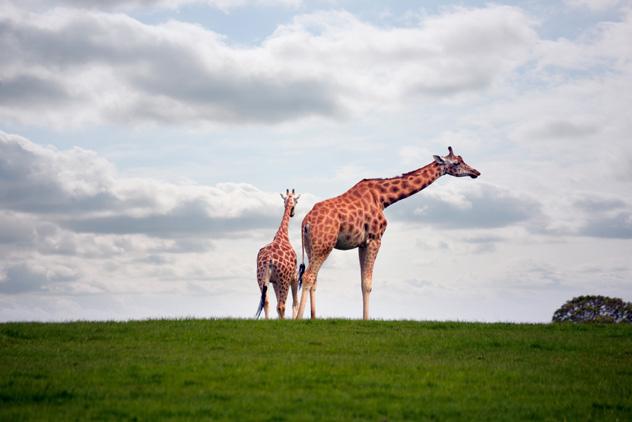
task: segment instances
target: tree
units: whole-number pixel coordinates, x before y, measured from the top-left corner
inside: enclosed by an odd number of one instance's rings
[[[580,296],[568,301],[555,312],[552,319],[553,322],[590,322],[613,323],[619,323],[623,322],[632,323],[632,303],[623,301],[622,299],[603,296],[587,295],[585,296]]]

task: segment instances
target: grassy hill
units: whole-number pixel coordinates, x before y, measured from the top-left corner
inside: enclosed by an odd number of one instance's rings
[[[0,324],[0,420],[44,419],[53,420],[87,419],[148,420],[162,419],[289,420],[365,420],[476,419],[632,420],[632,325],[548,325],[336,320],[296,321],[208,320],[153,320],[129,322],[18,323]]]

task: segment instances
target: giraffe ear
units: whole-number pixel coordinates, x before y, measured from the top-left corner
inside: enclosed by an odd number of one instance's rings
[[[295,202],[297,202],[301,196],[301,194],[298,194],[295,198]]]
[[[284,201],[286,198],[281,192],[280,194],[281,197]]]
[[[445,164],[445,162],[443,158],[437,155],[433,155],[434,161],[438,164]]]

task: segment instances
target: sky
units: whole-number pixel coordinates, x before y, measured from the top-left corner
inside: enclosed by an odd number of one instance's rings
[[[632,300],[632,2],[612,0],[492,2],[316,0],[0,0],[0,321],[122,320],[148,318],[252,318],[259,300],[256,272],[256,252],[274,237],[284,206],[278,193],[293,188],[302,195],[290,225],[291,240],[300,258],[300,221],[316,202],[341,194],[362,178],[391,177],[426,165],[450,146],[483,175],[477,179],[442,177],[426,189],[386,209],[389,224],[375,265],[370,317],[381,319],[547,322],[558,307],[577,295],[598,294]],[[319,317],[361,318],[362,304],[357,250],[333,252],[319,273],[316,311]]]

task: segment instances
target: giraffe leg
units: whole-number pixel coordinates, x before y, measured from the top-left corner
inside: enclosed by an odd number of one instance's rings
[[[315,319],[316,317],[315,293],[316,289],[316,280],[315,280],[310,289],[310,295],[311,319]]]
[[[268,303],[268,285],[270,280],[271,272],[270,265],[266,263],[265,258],[260,255],[259,254],[258,258],[257,281],[261,295],[259,307],[256,314],[257,319],[260,315],[261,311],[264,310],[266,319],[267,319],[268,313],[267,307]]]
[[[303,276],[303,281],[301,297],[296,319],[301,319],[306,305],[308,292],[310,298],[311,318],[315,320],[315,296],[317,277],[318,271],[331,251],[331,248],[324,257],[315,257],[311,259]]]
[[[303,314],[305,306],[307,299],[307,295],[311,284],[308,285],[308,283],[313,283],[313,278],[310,267],[309,265],[303,276],[303,281],[302,286],[301,297],[298,309],[294,319],[302,319]]]
[[[295,275],[291,282],[292,296],[292,318],[295,319],[298,311],[298,300],[297,293],[298,285],[298,281],[296,276]]]
[[[277,310],[279,319],[285,319],[285,305],[287,297],[288,291],[289,283],[285,283],[281,281],[274,284],[274,287],[277,300]]]
[[[265,294],[264,307],[265,320],[269,319],[269,295],[267,291],[266,292]]]
[[[369,299],[372,288],[372,275],[374,263],[382,241],[374,239],[369,241],[365,247],[359,247],[359,256],[361,271],[361,285],[363,301],[363,319],[368,321],[369,315]]]
[[[308,258],[308,265],[303,274],[303,280],[301,298],[297,314],[295,319],[301,319],[305,308],[308,292],[310,296],[311,312],[311,318],[315,319],[315,295],[317,276],[320,268],[327,258],[333,249],[336,243],[339,227],[328,227],[324,225],[322,221],[316,222],[313,221],[306,224],[304,219],[304,228],[303,237],[304,245]]]

